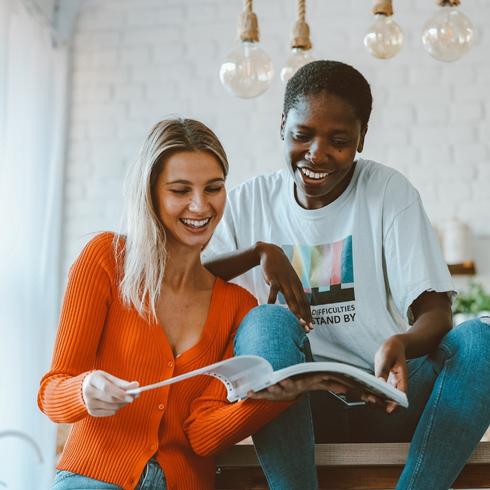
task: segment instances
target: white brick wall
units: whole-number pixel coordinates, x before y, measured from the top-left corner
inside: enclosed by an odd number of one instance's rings
[[[282,164],[279,129],[283,88],[277,76],[268,92],[259,98],[245,101],[228,96],[219,84],[217,73],[220,63],[232,47],[241,0],[88,0],[81,11],[73,44],[73,85],[71,105],[71,122],[65,186],[64,271],[92,232],[116,228],[120,218],[122,180],[127,165],[135,158],[138,148],[151,125],[168,114],[177,113],[203,120],[217,132],[229,155],[231,166],[229,185],[233,186],[251,176],[280,168]],[[490,285],[490,253],[482,244],[490,234],[490,89],[490,2],[486,0],[465,0],[461,5],[480,30],[479,43],[467,57],[453,64],[444,64],[431,59],[423,50],[420,39],[422,25],[436,8],[434,0],[395,1],[396,18],[406,34],[406,44],[398,57],[388,61],[372,59],[363,48],[362,39],[370,20],[370,2],[355,0],[307,0],[308,15],[316,56],[347,61],[360,69],[371,82],[374,96],[374,110],[363,155],[396,167],[407,175],[422,194],[429,216],[438,227],[453,216],[463,218],[479,237],[475,251],[482,279]],[[254,4],[259,20],[263,45],[273,59],[277,74],[287,54],[290,31],[295,17],[296,0],[256,0]]]

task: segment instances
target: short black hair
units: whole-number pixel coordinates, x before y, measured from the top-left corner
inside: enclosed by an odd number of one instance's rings
[[[286,118],[290,109],[294,107],[301,98],[322,92],[326,92],[340,97],[350,104],[359,118],[363,128],[367,127],[372,108],[372,96],[369,83],[361,73],[350,65],[338,61],[326,60],[319,60],[307,64],[300,68],[288,82],[285,90],[283,112]]]

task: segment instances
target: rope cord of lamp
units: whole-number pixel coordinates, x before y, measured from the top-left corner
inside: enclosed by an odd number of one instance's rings
[[[282,82],[286,83],[294,74],[301,67],[315,59],[311,52],[312,45],[310,37],[310,29],[308,24],[305,19],[306,17],[306,7],[305,0],[297,0],[297,10],[298,12],[297,19],[293,27],[290,45],[291,51],[284,67],[282,68],[280,76]]]

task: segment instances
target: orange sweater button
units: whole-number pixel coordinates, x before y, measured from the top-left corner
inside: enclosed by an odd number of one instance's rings
[[[171,361],[168,362],[168,367],[173,367],[174,363]]]
[[[165,407],[164,404],[159,404],[158,407],[159,410],[164,410]]]

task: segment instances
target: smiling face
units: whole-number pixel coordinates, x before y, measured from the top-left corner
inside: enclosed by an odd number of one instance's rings
[[[366,129],[362,128],[361,122],[351,105],[341,98],[328,92],[322,92],[301,98],[289,111],[286,117],[283,115],[281,127],[281,135],[283,139],[286,162],[294,177],[296,198],[299,204],[306,209],[317,209],[329,204],[339,197],[347,187],[353,174],[356,152],[362,151]]]
[[[177,244],[202,249],[210,239],[223,214],[226,201],[226,195],[224,173],[218,159],[209,152],[197,151],[176,152],[164,161],[163,168],[156,181],[153,194],[159,218],[163,224],[167,234],[167,247]]]

